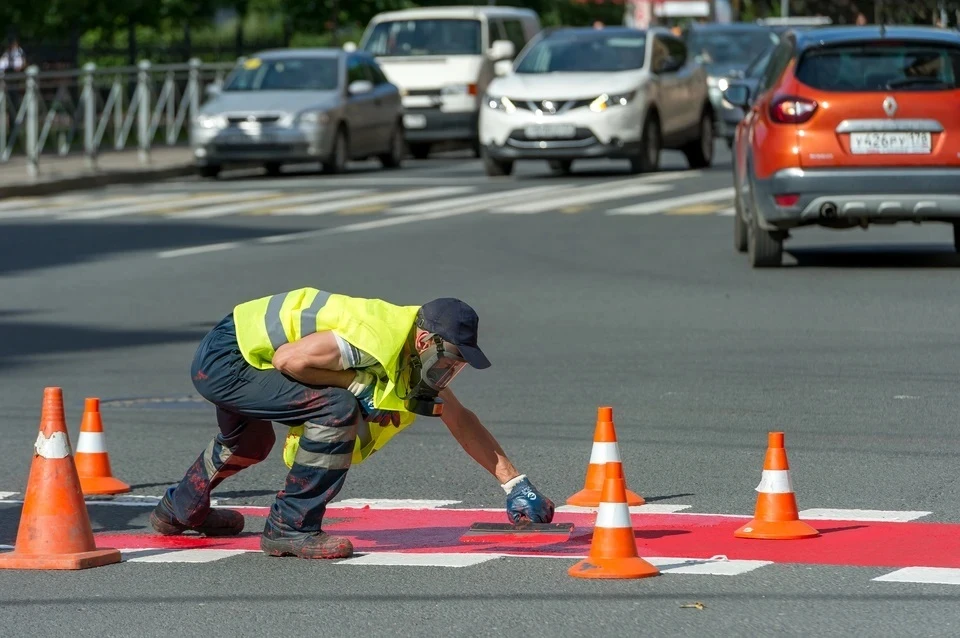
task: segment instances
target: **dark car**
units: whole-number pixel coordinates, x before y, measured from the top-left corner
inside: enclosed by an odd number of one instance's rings
[[[718,116],[724,107],[722,94],[732,79],[738,78],[758,55],[777,45],[779,38],[770,27],[753,23],[692,23],[684,30],[683,35],[689,54],[698,62],[704,65],[707,71],[710,101],[717,116],[716,129],[717,136],[732,138],[733,130],[728,130],[724,125],[725,120]]]

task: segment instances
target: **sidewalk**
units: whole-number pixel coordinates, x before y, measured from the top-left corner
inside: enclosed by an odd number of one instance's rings
[[[136,149],[120,151],[106,151],[99,157],[96,170],[90,170],[83,155],[60,157],[53,155],[44,155],[39,161],[39,175],[33,179],[28,175],[26,158],[14,155],[7,163],[0,163],[0,199],[21,196],[43,196],[67,191],[101,187],[106,185],[125,183],[141,183],[191,175],[194,171],[190,150],[185,147],[161,147],[151,149],[149,165],[141,163]]]

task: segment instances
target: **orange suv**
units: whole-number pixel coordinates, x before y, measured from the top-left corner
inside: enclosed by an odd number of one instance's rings
[[[772,56],[753,96],[744,84],[732,83],[723,94],[726,100],[746,112],[735,131],[733,168],[735,191],[734,239],[737,251],[748,252],[752,267],[780,266],[784,241],[791,229],[813,225],[841,229],[902,222],[945,222],[953,225],[955,246],[960,250],[960,33],[931,27],[868,26],[864,27],[828,27],[785,34]]]

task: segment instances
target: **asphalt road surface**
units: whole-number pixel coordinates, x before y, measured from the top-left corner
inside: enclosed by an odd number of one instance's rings
[[[720,151],[714,168],[696,173],[670,152],[658,174],[631,177],[622,163],[585,163],[568,176],[552,174],[544,163],[522,164],[514,177],[489,180],[476,159],[448,155],[385,172],[364,164],[337,178],[300,170],[273,179],[254,173],[0,202],[1,377],[0,543],[14,545],[44,386],[63,387],[72,442],[76,442],[84,397],[100,397],[113,473],[133,486],[132,499],[87,505],[99,542],[123,547],[123,564],[72,573],[0,572],[0,633],[13,636],[328,635],[810,635],[945,636],[960,633],[960,503],[957,458],[957,257],[945,225],[795,234],[783,269],[754,270],[733,249],[729,155]],[[329,517],[331,528],[354,525],[362,552],[342,564],[267,558],[254,550],[264,514],[285,475],[278,444],[269,459],[224,483],[215,495],[221,505],[247,506],[247,534],[237,542],[170,549],[148,532],[149,504],[193,462],[214,432],[212,408],[196,398],[188,373],[193,350],[206,331],[239,302],[305,285],[412,305],[440,296],[458,296],[478,308],[482,343],[494,366],[458,377],[456,392],[498,437],[517,466],[559,505],[582,487],[598,406],[613,406],[628,485],[648,500],[634,517],[640,554],[662,566],[660,577],[635,581],[587,581],[570,578],[566,570],[589,548],[589,537],[526,552],[478,552],[449,538],[474,520],[502,520],[503,493],[436,422],[421,421],[351,473]],[[807,541],[733,541],[731,532],[753,513],[768,431],[784,431],[800,514],[824,533]],[[579,528],[592,526],[591,515],[561,512]]]

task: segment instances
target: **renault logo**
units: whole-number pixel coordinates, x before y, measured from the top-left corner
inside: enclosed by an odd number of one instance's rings
[[[882,108],[888,117],[893,117],[898,109],[898,105],[896,101],[892,96],[887,96],[884,100],[882,104]]]

